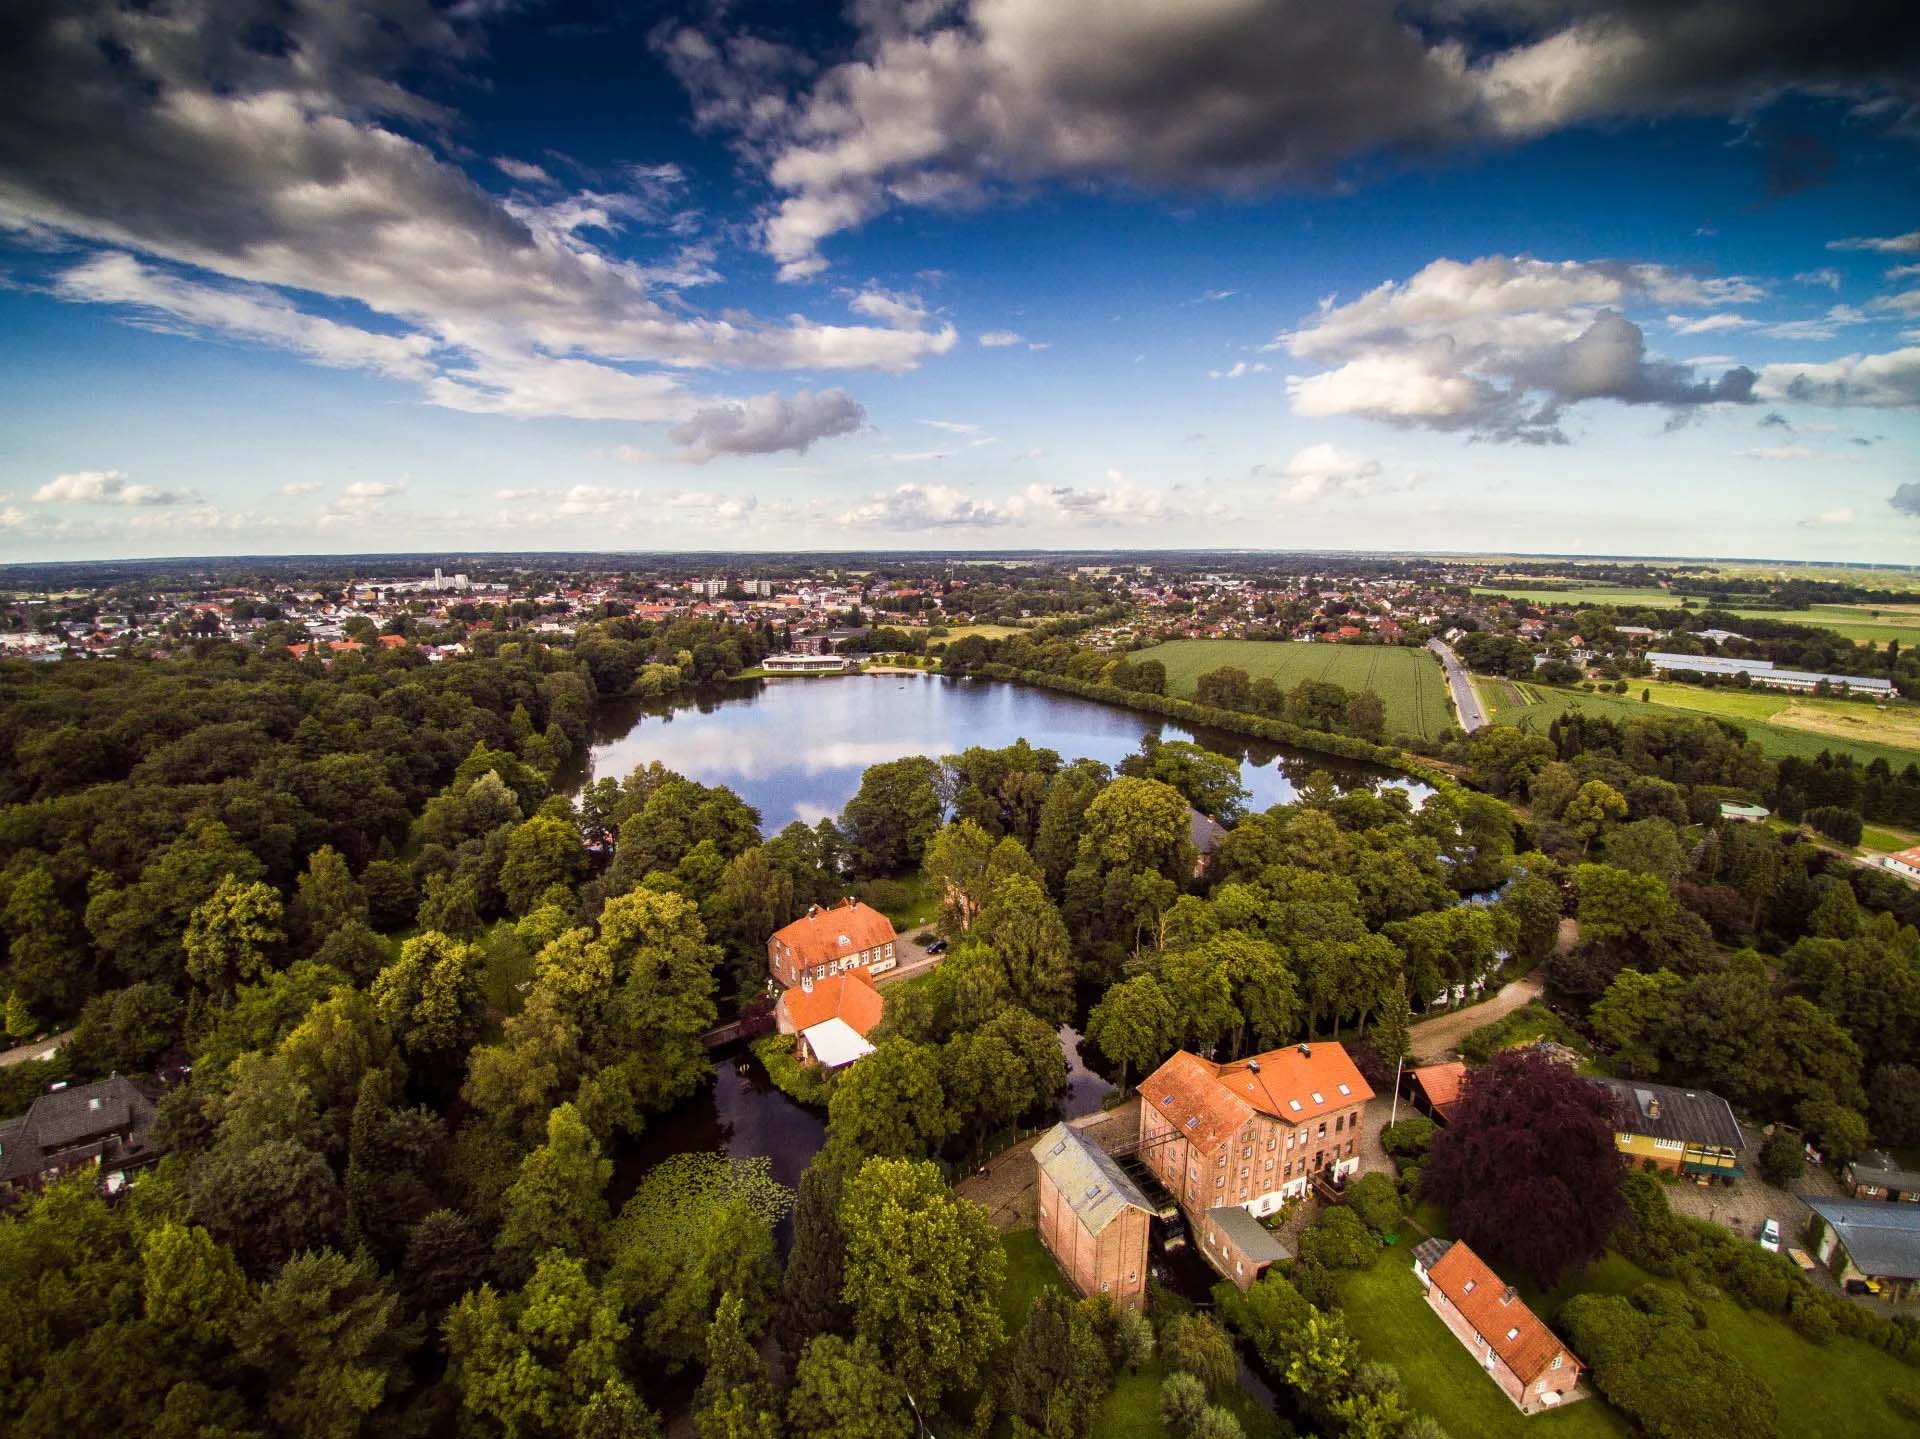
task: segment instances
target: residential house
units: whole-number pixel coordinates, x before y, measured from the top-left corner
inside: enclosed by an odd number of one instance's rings
[[[1910,880],[1920,880],[1920,847],[1913,847],[1894,853],[1881,856],[1880,866]]]
[[[803,1064],[816,1064],[829,1069],[839,1068],[873,1051],[867,1037],[883,1017],[884,1003],[866,968],[854,968],[817,980],[805,975],[798,986],[785,990],[776,1002],[775,1015],[778,1032],[796,1036],[796,1056]]]
[[[1920,1204],[1920,1172],[1901,1165],[1886,1151],[1871,1151],[1847,1163],[1844,1172],[1845,1178],[1854,1198]]]
[[[1848,1293],[1871,1292],[1896,1300],[1920,1297],[1920,1204],[1887,1203],[1882,1200],[1800,1195],[1813,1213],[1808,1232],[1809,1244],[1819,1262],[1827,1266]]]
[[[24,1116],[0,1122],[0,1194],[37,1190],[64,1173],[87,1166],[99,1170],[102,1190],[117,1194],[133,1170],[158,1160],[159,1154],[149,1141],[156,1111],[151,1100],[128,1079],[116,1075],[101,1081],[58,1089],[38,1097]]]
[[[1726,1099],[1706,1090],[1688,1090],[1641,1081],[1595,1079],[1622,1101],[1626,1127],[1616,1132],[1617,1147],[1622,1154],[1634,1162],[1650,1161],[1663,1170],[1700,1179],[1737,1178],[1745,1174],[1739,1157],[1746,1141]]]
[[[1462,1241],[1429,1238],[1414,1248],[1414,1273],[1424,1287],[1427,1302],[1500,1389],[1526,1415],[1559,1406],[1574,1395],[1584,1366],[1496,1273]]]
[[[1189,835],[1196,853],[1195,879],[1204,877],[1213,866],[1214,856],[1220,842],[1226,837],[1229,830],[1207,815],[1189,804],[1188,809]]]
[[[1209,1213],[1223,1206],[1240,1206],[1256,1217],[1272,1213],[1288,1200],[1304,1195],[1315,1177],[1338,1183],[1357,1168],[1362,1111],[1373,1093],[1340,1043],[1323,1043],[1276,1050],[1229,1064],[1219,1064],[1181,1050],[1141,1083],[1140,1156],[1183,1210],[1193,1231],[1205,1237]]]
[[[769,970],[775,980],[786,987],[798,985],[805,977],[816,981],[858,967],[876,975],[894,968],[896,931],[885,915],[850,896],[837,905],[828,907],[810,906],[806,914],[776,932],[768,941]]]
[[[1414,1068],[1407,1073],[1409,1095],[1418,1110],[1443,1126],[1449,1122],[1458,1103],[1467,1073],[1467,1065],[1457,1061]]]
[[[1119,1306],[1144,1310],[1146,1299],[1148,1236],[1154,1208],[1112,1157],[1073,1126],[1059,1122],[1043,1135],[1030,1149],[1037,1166],[1037,1226],[1043,1244],[1083,1295],[1106,1294]]]

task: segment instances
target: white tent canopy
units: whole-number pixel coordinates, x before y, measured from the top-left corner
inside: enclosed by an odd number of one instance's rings
[[[828,1069],[839,1068],[873,1052],[874,1046],[843,1020],[835,1016],[802,1030],[802,1037],[817,1060]]]

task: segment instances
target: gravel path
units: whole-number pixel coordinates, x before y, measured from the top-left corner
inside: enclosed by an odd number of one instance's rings
[[[1409,1029],[1409,1053],[1412,1058],[1424,1061],[1452,1051],[1472,1031],[1494,1021],[1540,997],[1544,989],[1543,979],[1537,971],[1504,986],[1491,998],[1474,1005],[1415,1023]]]
[[[11,1067],[31,1060],[49,1057],[70,1040],[75,1031],[69,1031],[45,1037],[30,1043],[0,1052],[0,1067]]]

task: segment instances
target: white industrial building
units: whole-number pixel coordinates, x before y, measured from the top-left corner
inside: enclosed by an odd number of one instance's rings
[[[1657,674],[1684,672],[1731,677],[1745,672],[1754,686],[1809,692],[1823,682],[1835,690],[1843,689],[1883,699],[1894,696],[1894,686],[1886,678],[1818,673],[1777,668],[1770,660],[1649,652],[1644,657]]]

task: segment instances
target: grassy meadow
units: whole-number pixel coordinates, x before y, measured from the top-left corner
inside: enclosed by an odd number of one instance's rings
[[[1268,678],[1286,690],[1307,679],[1327,681],[1351,690],[1373,689],[1385,703],[1387,736],[1410,734],[1433,737],[1455,722],[1447,699],[1445,678],[1437,659],[1426,650],[1394,646],[1348,645],[1317,642],[1217,640],[1182,640],[1163,643],[1138,652],[1131,658],[1159,660],[1166,668],[1168,693],[1191,699],[1200,674],[1225,666],[1241,668],[1254,678]]]
[[[1658,711],[1712,715],[1739,724],[1769,757],[1814,757],[1823,750],[1850,753],[1863,764],[1882,757],[1898,769],[1920,757],[1920,707],[1895,701],[1883,705],[1764,691],[1698,687],[1644,679],[1630,680],[1627,696],[1566,689],[1478,675],[1474,680],[1493,720],[1544,734],[1557,716],[1573,708],[1618,719]],[[1651,693],[1649,702],[1639,700],[1643,689]]]
[[[1433,1415],[1450,1434],[1485,1439],[1597,1439],[1634,1434],[1634,1426],[1598,1396],[1559,1411],[1523,1418],[1428,1307],[1411,1270],[1411,1243],[1405,1241],[1366,1270],[1340,1275],[1341,1308],[1366,1357],[1394,1364],[1415,1407]],[[1889,1439],[1914,1432],[1885,1398],[1892,1386],[1913,1387],[1914,1369],[1859,1341],[1838,1337],[1823,1345],[1809,1342],[1782,1321],[1719,1298],[1703,1301],[1709,1332],[1775,1395],[1782,1433],[1813,1439]],[[1578,1293],[1630,1295],[1644,1283],[1679,1290],[1675,1282],[1658,1278],[1611,1252],[1544,1295],[1524,1282],[1517,1285],[1528,1304],[1549,1323],[1561,1305]]]

